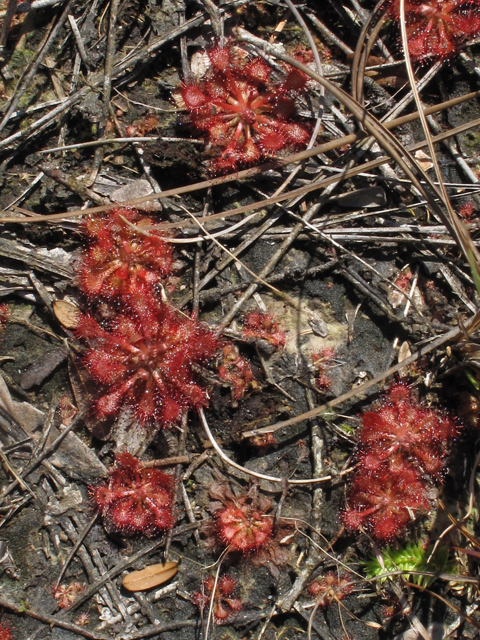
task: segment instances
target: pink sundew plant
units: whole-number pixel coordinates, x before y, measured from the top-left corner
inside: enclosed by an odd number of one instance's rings
[[[171,529],[174,522],[172,513],[174,481],[172,477],[157,469],[143,467],[140,461],[127,452],[117,455],[114,468],[110,469],[107,482],[99,484],[91,490],[93,502],[108,528],[112,531],[127,535],[141,534],[151,536],[161,531]]]
[[[452,57],[467,40],[477,36],[480,32],[480,0],[405,0],[405,18],[409,51],[411,58],[415,61],[429,59],[444,59]],[[393,0],[389,7],[389,13],[394,19],[399,20],[400,0]]]
[[[107,299],[121,299],[127,301],[138,294],[151,295],[154,286],[171,273],[173,261],[173,252],[171,247],[163,238],[161,234],[153,229],[147,231],[148,227],[155,224],[154,220],[138,213],[135,209],[115,208],[104,215],[93,218],[87,218],[82,224],[83,230],[88,239],[88,244],[83,254],[79,271],[79,282],[82,290],[90,300],[102,298]]]
[[[408,523],[420,513],[426,513],[432,505],[433,481],[441,479],[452,442],[458,430],[458,426],[452,418],[434,409],[423,407],[414,397],[410,388],[403,384],[395,384],[390,388],[380,405],[362,415],[363,426],[359,430],[357,451],[354,461],[357,465],[357,469],[350,482],[347,497],[347,507],[343,515],[344,524],[351,530],[366,530],[378,541],[390,542],[403,533]]]
[[[97,415],[102,419],[117,417],[121,407],[131,407],[140,423],[150,420],[161,426],[177,422],[185,408],[197,408],[208,404],[207,389],[201,385],[194,367],[208,362],[215,356],[220,346],[218,340],[210,329],[176,310],[170,304],[151,305],[141,314],[125,311],[118,313],[106,327],[101,326],[93,316],[82,316],[76,333],[89,343],[83,361],[93,380],[104,387],[94,405]]]
[[[215,578],[211,576],[202,582],[201,590],[193,595],[194,602],[201,612],[208,608],[213,598],[213,615],[216,623],[222,623],[226,622],[237,614],[242,609],[243,605],[242,601],[234,595],[237,590],[237,582],[231,575],[223,575],[218,581],[215,589]]]
[[[223,173],[236,170],[241,166],[250,165],[287,149],[305,147],[310,137],[309,129],[296,114],[296,97],[306,89],[307,77],[301,72],[289,67],[283,80],[278,82],[273,79],[271,67],[260,58],[252,58],[239,48],[228,44],[224,46],[219,45],[206,50],[211,68],[200,82],[189,81],[183,84],[177,98],[177,103],[189,112],[192,127],[204,135],[211,151],[215,156],[209,165],[213,173]]]

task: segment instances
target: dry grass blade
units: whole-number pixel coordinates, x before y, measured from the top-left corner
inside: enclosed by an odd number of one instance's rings
[[[131,206],[140,206],[152,201],[185,194],[260,175],[269,169],[301,161],[368,137],[363,133],[349,135],[317,146],[309,150],[290,155],[280,159],[225,176],[214,178],[177,188],[165,190],[160,194],[154,194],[128,201],[124,205]],[[80,209],[53,214],[37,215],[25,210],[19,209],[20,214],[29,215],[28,219],[23,219],[16,216],[0,216],[0,223],[16,223],[20,224],[46,222],[53,222],[74,217],[89,215],[106,211],[114,205],[110,207],[102,206]],[[457,97],[435,106],[425,109],[426,116],[476,98],[480,96],[480,90]],[[282,195],[275,199],[268,200],[267,204],[278,202],[322,188],[336,178],[332,178]],[[479,121],[475,120],[467,124],[461,125],[434,137],[432,141],[439,141],[479,125]],[[385,157],[368,162],[345,173],[346,178],[379,166],[389,159]],[[383,123],[384,128],[392,129],[420,118],[417,112]],[[176,228],[193,224],[189,219],[175,223],[165,223],[155,227],[165,229]],[[235,215],[235,212],[222,212],[200,219],[201,223],[231,215]],[[409,146],[411,151],[422,148],[428,143],[424,142]],[[266,204],[262,202],[255,206],[262,208]]]
[[[352,96],[359,104],[364,104],[364,83],[365,71],[371,51],[376,41],[378,35],[385,22],[385,15],[381,16],[365,46],[365,42],[368,30],[379,10],[384,4],[384,0],[380,0],[369,16],[363,27],[357,43],[352,64]]]
[[[447,509],[442,500],[439,500],[439,504],[445,512],[447,516],[450,521],[469,541],[472,545],[480,549],[480,540],[475,537],[461,522],[457,521],[451,513]]]
[[[420,585],[413,583],[407,582],[406,585],[411,588],[419,590],[433,597],[438,600],[444,604],[450,609],[466,620],[471,624],[477,629],[480,629],[480,622],[468,614],[448,600],[441,595],[432,591],[429,589]]]
[[[285,482],[285,478],[277,477],[259,473],[242,466],[237,463],[227,456],[218,444],[213,435],[210,429],[203,410],[200,407],[199,414],[207,436],[212,446],[223,461],[227,464],[251,477],[283,485]],[[332,479],[332,476],[327,475],[319,478],[311,478],[299,480],[291,479],[287,479],[288,484],[297,485],[306,485],[327,482]],[[259,430],[254,433],[261,432],[263,430]]]
[[[451,231],[469,260],[469,255],[462,241],[457,236],[456,230],[450,218],[438,204],[438,199],[441,199],[441,194],[415,158],[398,140],[390,131],[344,91],[334,84],[312,72],[309,68],[289,56],[281,55],[277,53],[276,57],[291,65],[296,67],[327,88],[355,117],[358,121],[377,141],[406,174],[416,188],[423,196],[432,210],[438,215]]]
[[[403,48],[407,72],[422,126],[441,192],[443,203],[447,210],[447,215],[451,223],[449,227],[458,244],[468,261],[477,290],[480,294],[480,254],[472,241],[467,228],[453,209],[443,179],[438,162],[428,124],[423,109],[423,105],[418,92],[410,57],[408,38],[407,34],[405,16],[405,0],[400,0],[400,23]],[[442,219],[445,221],[445,214]]]

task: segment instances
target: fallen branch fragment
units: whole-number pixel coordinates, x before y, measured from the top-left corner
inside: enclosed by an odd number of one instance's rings
[[[0,597],[0,607],[7,609],[21,615],[23,614],[40,621],[52,627],[58,627],[69,631],[85,638],[92,640],[111,640],[110,636],[92,633],[81,626],[62,620],[52,615],[41,613],[25,607],[25,606],[16,605],[8,600]]]

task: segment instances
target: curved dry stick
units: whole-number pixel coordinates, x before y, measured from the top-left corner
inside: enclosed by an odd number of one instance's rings
[[[300,197],[339,181],[339,173],[332,177],[295,189],[284,194],[230,210],[224,211],[204,217],[197,218],[198,221],[206,223],[216,220],[263,208],[272,204],[276,204],[288,199]],[[123,203],[123,206],[135,206],[151,201],[215,186],[249,176],[260,175],[267,169],[278,168],[278,163],[268,163],[222,178],[217,178],[146,196]],[[55,214],[41,215],[32,214],[30,211],[14,207],[17,212],[30,216],[25,219],[11,216],[7,217],[0,217],[0,223],[16,223],[20,224],[46,222],[53,222],[69,218],[105,212],[119,206],[113,204],[108,206],[101,206]],[[378,167],[389,161],[389,156],[382,156],[346,171],[343,175],[344,180]],[[298,161],[338,147],[336,140],[313,149],[309,152],[303,152],[285,158],[283,165]],[[433,142],[438,142],[480,125],[480,117],[474,120],[432,137]],[[147,228],[161,230],[176,229],[194,224],[190,219],[169,223],[161,223]],[[410,152],[427,146],[426,140],[407,146]],[[354,134],[341,139],[350,142],[355,141],[360,138]],[[404,120],[406,117],[397,120]]]
[[[258,215],[258,211],[247,216],[238,222],[220,231],[213,233],[209,233],[203,226],[200,220],[191,213],[189,212],[193,222],[204,231],[204,235],[182,238],[171,237],[167,236],[163,237],[163,241],[170,244],[190,244],[204,241],[210,239],[215,241],[215,239],[232,233],[249,222]],[[138,226],[132,225],[136,233],[142,233],[149,237],[151,236],[147,231],[141,230]],[[232,255],[232,259],[236,259],[236,256]]]
[[[385,19],[385,14],[381,16],[365,46],[365,42],[368,30],[372,22],[385,0],[380,0],[374,8],[363,27],[357,43],[352,64],[352,78],[351,82],[352,90],[352,97],[363,106],[364,102],[364,80],[365,70],[370,53],[374,45],[379,32],[383,26]]]
[[[451,223],[453,234],[462,250],[469,263],[473,278],[478,292],[480,293],[480,254],[471,239],[470,234],[466,226],[454,211],[452,206],[443,180],[426,117],[423,111],[423,105],[416,85],[410,56],[408,38],[406,27],[405,14],[405,0],[400,0],[399,10],[401,34],[408,77],[411,87],[428,147],[442,195]]]
[[[285,478],[271,476],[255,472],[240,465],[226,455],[216,441],[211,431],[207,422],[202,408],[199,408],[198,412],[207,436],[212,446],[221,459],[229,465],[246,474],[256,478],[276,483],[283,484],[285,480]],[[315,484],[328,481],[332,479],[332,476],[328,475],[320,478],[314,478],[299,480],[288,479],[288,483],[291,485],[296,485]]]

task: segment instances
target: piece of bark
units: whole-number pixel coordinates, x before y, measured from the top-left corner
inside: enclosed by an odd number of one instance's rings
[[[42,383],[59,365],[65,361],[68,356],[68,351],[63,347],[58,347],[47,352],[27,369],[22,376],[20,380],[20,387],[25,390],[29,389]]]

